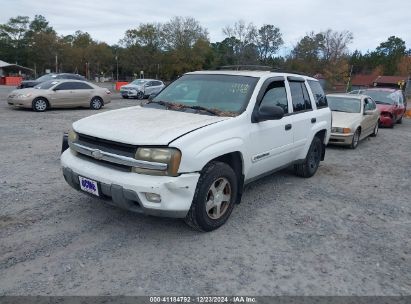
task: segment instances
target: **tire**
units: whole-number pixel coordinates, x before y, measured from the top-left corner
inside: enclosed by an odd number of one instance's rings
[[[93,110],[98,110],[102,108],[103,104],[103,102],[101,98],[99,97],[93,97],[91,101],[90,102],[90,108]]]
[[[379,129],[379,122],[377,122],[375,126],[372,135],[371,133],[371,137],[376,137],[378,133]]]
[[[137,94],[136,98],[140,100],[144,99],[144,93],[141,91],[140,90]]]
[[[403,115],[402,117],[401,115],[401,117],[397,122],[398,124],[402,124]]]
[[[234,207],[236,201],[238,190],[238,182],[236,174],[230,166],[221,162],[210,162],[202,171],[194,196],[192,204],[188,213],[185,219],[186,224],[199,231],[211,231],[217,229],[225,223],[229,217]]]
[[[49,107],[48,101],[45,98],[39,97],[35,99],[34,99],[32,103],[32,109],[37,112],[42,112],[46,111]]]
[[[297,176],[308,178],[314,175],[318,169],[321,158],[322,152],[322,148],[323,148],[321,140],[319,137],[315,136],[311,144],[305,159],[304,159],[303,163],[294,165],[294,171]]]
[[[351,150],[352,149],[356,149],[359,143],[360,137],[361,132],[359,131],[361,130],[357,129],[354,134],[353,137],[352,141],[350,145]]]
[[[123,100],[124,99],[128,99],[129,97],[125,95],[122,95]]]

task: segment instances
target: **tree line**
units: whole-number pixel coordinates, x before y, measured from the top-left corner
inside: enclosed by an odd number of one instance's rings
[[[279,52],[284,45],[283,36],[279,27],[271,24],[265,24],[260,27],[241,20],[222,29],[225,38],[218,42],[210,42],[207,29],[192,17],[175,17],[164,23],[142,23],[135,28],[127,30],[117,44],[111,45],[93,39],[88,32],[77,31],[70,35],[58,35],[43,15],[36,15],[32,20],[26,16],[11,17],[5,24],[0,24],[0,60],[29,67],[35,70],[37,75],[43,75],[47,69],[52,71],[80,73],[90,79],[99,76],[126,79],[140,77],[140,71],[144,71],[145,77],[155,77],[165,80],[171,80],[188,71],[216,68],[229,65],[264,65],[279,69],[302,72],[310,75],[321,74],[331,83],[345,82],[350,73],[369,73],[392,75],[409,75],[411,71],[411,50],[407,50],[405,41],[398,37],[393,36],[389,37],[372,51],[364,53],[356,50],[350,54],[349,46],[354,40],[353,34],[348,31],[335,31],[331,29],[319,32],[310,32],[304,35],[286,55],[279,56]]]

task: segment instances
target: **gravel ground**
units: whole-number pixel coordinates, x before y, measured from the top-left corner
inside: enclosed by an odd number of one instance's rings
[[[393,129],[382,129],[377,137],[364,140],[356,150],[334,147],[327,148],[326,158],[316,175],[310,179],[297,178],[288,169],[251,184],[225,226],[211,233],[198,233],[190,229],[180,220],[149,217],[124,211],[77,192],[68,186],[63,179],[59,163],[59,158],[62,133],[68,130],[72,122],[96,112],[87,109],[55,110],[44,113],[9,108],[4,100],[9,88],[0,87],[0,295],[220,295],[411,295],[411,185],[411,120],[407,119]],[[135,105],[136,101],[117,99],[103,109],[108,110]]]

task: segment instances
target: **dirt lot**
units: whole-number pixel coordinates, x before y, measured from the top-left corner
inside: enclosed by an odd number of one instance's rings
[[[196,233],[179,220],[148,217],[114,208],[70,188],[63,179],[59,163],[61,136],[74,120],[96,113],[86,109],[55,110],[44,113],[10,109],[4,99],[9,89],[2,87],[0,91],[0,295],[154,295],[216,295],[220,294],[253,295],[411,295],[411,153],[411,120],[407,119],[393,129],[382,129],[376,138],[365,139],[355,151],[343,148],[331,147],[327,149],[326,158],[316,175],[310,179],[296,178],[288,169],[254,183],[247,188],[241,205],[237,206],[226,225],[212,233]],[[135,105],[137,101],[125,101],[118,99],[104,109],[108,110]]]

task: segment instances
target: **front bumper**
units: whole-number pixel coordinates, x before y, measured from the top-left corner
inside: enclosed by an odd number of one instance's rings
[[[159,176],[153,176],[121,171],[90,161],[78,156],[68,148],[61,156],[61,164],[63,168],[63,175],[68,184],[77,190],[80,190],[79,180],[78,176],[85,177],[99,182],[102,194],[100,198],[107,201],[111,204],[134,212],[144,213],[150,215],[180,218],[184,218],[191,206],[197,184],[200,174],[196,173],[183,174],[177,177]],[[161,196],[161,202],[157,203],[151,202],[146,199],[145,193],[155,193]]]
[[[352,143],[353,137],[353,133],[344,134],[340,133],[331,133],[330,137],[329,144],[338,145],[349,145]]]
[[[120,94],[123,96],[132,97],[137,97],[137,95],[139,91],[140,90],[120,90]]]
[[[16,107],[31,108],[32,106],[32,99],[28,99],[18,98],[16,97],[12,98],[8,97],[7,100],[8,105]]]
[[[389,127],[393,126],[394,124],[395,123],[393,118],[389,116],[386,116],[380,115],[379,124],[380,126]]]

